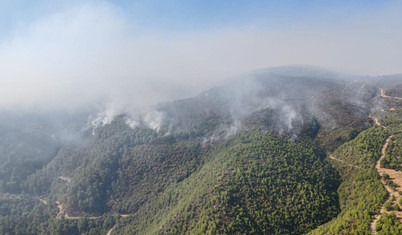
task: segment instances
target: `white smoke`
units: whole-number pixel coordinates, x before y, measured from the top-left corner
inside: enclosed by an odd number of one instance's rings
[[[18,105],[28,108],[73,109],[85,107],[107,96],[129,101],[131,106],[146,106],[170,99],[177,99],[190,96],[210,87],[229,77],[258,68],[290,64],[313,64],[364,73],[400,73],[402,50],[396,50],[401,47],[402,33],[396,22],[401,22],[400,4],[390,7],[360,18],[349,18],[345,27],[337,27],[327,26],[325,31],[320,27],[305,29],[301,26],[290,29],[271,30],[247,25],[232,28],[224,27],[216,29],[192,30],[182,32],[144,29],[137,25],[119,7],[105,1],[77,1],[76,5],[65,7],[13,28],[7,36],[0,39],[0,106],[9,106],[14,108]],[[386,62],[381,58],[389,58]]]
[[[164,118],[164,113],[160,111],[151,111],[146,114],[144,118],[144,121],[148,127],[156,131],[159,131],[162,125]]]
[[[94,119],[92,121],[91,119],[92,131],[92,135],[95,135],[95,131],[98,127],[106,125],[111,123],[117,114],[114,109],[106,109],[105,111],[98,113]]]
[[[263,110],[274,110],[280,118],[279,123],[275,123],[276,128],[277,127],[280,134],[291,131],[294,127],[293,125],[296,121],[302,123],[303,119],[297,109],[286,101],[286,95],[282,94],[274,96],[270,96],[266,94],[261,96],[261,92],[264,92],[260,84],[252,79],[248,79],[245,83],[243,82],[239,85],[232,86],[230,89],[230,93],[234,94],[234,101],[230,108],[230,112],[232,120],[230,127],[226,131],[226,137],[237,133],[243,126],[243,120],[255,112]]]
[[[285,117],[285,123],[287,130],[291,130],[293,129],[293,125],[292,123],[297,119],[299,115],[298,115],[295,109],[290,106],[286,104],[281,106],[281,111],[283,114],[284,119]]]
[[[143,123],[147,127],[156,131],[159,132],[161,128],[164,121],[165,114],[163,112],[155,110],[141,111],[137,110],[137,112],[133,112],[133,110],[127,110],[119,109],[115,106],[109,104],[107,108],[104,109],[104,111],[98,112],[97,115],[89,117],[90,121],[90,129],[92,129],[92,134],[94,135],[97,128],[110,124],[120,114],[124,115],[125,123],[128,127],[134,129],[139,126]],[[141,113],[145,111],[145,114]]]
[[[133,119],[128,117],[125,122],[126,124],[127,125],[131,128],[133,129],[137,127],[140,123],[139,121]]]

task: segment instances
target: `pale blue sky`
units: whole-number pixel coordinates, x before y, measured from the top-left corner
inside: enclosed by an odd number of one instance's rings
[[[189,30],[224,27],[229,26],[233,27],[245,25],[251,25],[259,27],[279,28],[279,29],[302,23],[311,24],[327,23],[332,22],[336,28],[336,22],[342,24],[344,19],[357,14],[373,13],[398,1],[382,0],[372,0],[368,1],[360,0],[353,1],[341,0],[334,1],[320,0],[308,0],[304,1],[296,0],[274,0],[269,1],[257,0],[252,1],[248,0],[176,0],[112,0],[108,1],[48,0],[15,0],[11,1],[3,0],[0,4],[0,32],[5,33],[13,28],[49,14],[60,11],[70,6],[77,4],[89,3],[94,4],[109,3],[123,12],[127,20],[136,24],[154,29],[173,30]]]
[[[351,73],[374,75],[383,74],[402,73],[402,1],[376,0],[365,1],[327,0],[308,1],[292,0],[263,1],[259,0],[137,0],[98,1],[94,0],[20,0],[6,1],[0,0],[0,106],[9,105],[36,106],[40,104],[50,107],[70,106],[76,107],[105,97],[122,110],[130,106],[142,106],[156,103],[163,100],[190,96],[214,86],[227,79],[256,69],[293,64],[310,64]]]

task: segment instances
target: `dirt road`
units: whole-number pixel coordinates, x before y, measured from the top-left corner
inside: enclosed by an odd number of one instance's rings
[[[59,208],[59,212],[56,216],[56,218],[61,218],[63,215],[65,219],[69,219],[73,220],[86,218],[87,219],[95,219],[102,218],[102,216],[69,216],[65,211],[63,204],[62,204],[58,201],[56,201],[57,207]]]
[[[389,194],[387,201],[391,201],[393,195],[395,199],[394,203],[398,203],[400,198],[402,197],[399,193],[398,191],[402,190],[402,172],[397,171],[392,169],[382,168],[380,164],[381,160],[385,157],[385,153],[388,146],[389,142],[393,136],[389,136],[384,145],[383,146],[381,153],[381,157],[377,162],[376,166],[375,166],[380,176],[383,176],[385,173],[389,175],[391,180],[398,185],[397,190],[395,191],[390,187],[387,185],[384,179],[381,179],[381,181],[384,186],[388,192]],[[380,210],[380,214],[377,214],[374,219],[370,226],[372,234],[378,234],[375,230],[375,226],[381,215],[383,213],[387,212],[383,205]],[[402,221],[402,211],[396,211],[392,210],[388,212],[394,212],[401,223]]]
[[[380,96],[384,98],[396,99],[401,100],[402,100],[402,98],[400,97],[389,96],[385,94],[384,90],[382,88],[378,88],[380,89]]]
[[[111,234],[113,230],[113,228],[111,228],[107,233],[106,235],[111,235]]]
[[[377,118],[373,116],[369,115],[368,117],[373,120],[374,120],[375,125],[380,126],[385,128],[386,127],[382,126],[378,119],[379,118]]]
[[[57,177],[60,179],[69,183],[71,182],[71,179],[67,177],[59,176],[61,177]]]
[[[336,158],[336,157],[331,154],[330,153],[329,158],[342,163],[351,167],[362,169],[361,168],[360,166],[353,165],[341,159]]]

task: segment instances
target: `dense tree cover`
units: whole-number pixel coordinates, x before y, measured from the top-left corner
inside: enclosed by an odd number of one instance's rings
[[[53,160],[61,146],[68,140],[74,139],[72,142],[80,141],[80,135],[71,134],[73,132],[82,129],[82,125],[87,121],[87,113],[76,114],[60,112],[42,113],[6,110],[0,109],[0,192],[17,193],[28,193],[25,187],[26,181],[30,176],[49,164]]]
[[[1,194],[0,205],[1,208],[0,213],[0,234],[39,234],[42,229],[43,229],[42,225],[47,222],[50,218],[50,214],[45,206],[37,200],[27,196],[17,195]]]
[[[389,142],[388,146],[385,153],[385,157],[381,160],[381,167],[398,170],[402,171],[402,134],[398,134],[394,135]]]
[[[262,76],[256,83],[217,88],[193,98],[158,105],[158,110],[163,112],[164,120],[158,132],[141,123],[135,128],[128,128],[125,115],[117,117],[111,124],[84,131],[85,138],[75,143],[65,144],[39,163],[29,164],[33,157],[22,154],[26,149],[43,157],[46,149],[53,146],[53,142],[32,143],[32,148],[23,145],[20,152],[17,137],[0,143],[0,152],[5,156],[20,156],[29,171],[19,172],[25,165],[0,164],[2,191],[21,193],[17,195],[8,194],[0,202],[0,234],[104,234],[112,228],[115,234],[304,234],[326,222],[311,233],[316,234],[369,234],[368,226],[387,196],[374,166],[380,155],[381,147],[388,136],[401,130],[399,112],[395,110],[387,110],[381,118],[389,127],[385,129],[380,127],[367,129],[372,123],[367,116],[376,88],[356,82],[351,84],[344,81],[287,76],[280,76],[271,81]],[[352,167],[334,160],[332,167],[320,145],[340,159],[361,168]],[[63,216],[56,216],[59,212],[56,201],[63,205],[65,215],[76,216],[82,219],[69,219]],[[12,147],[1,152],[8,144]],[[47,200],[46,206],[39,198]],[[385,219],[383,225],[392,223]],[[94,214],[99,218],[90,219]]]
[[[343,179],[338,191],[342,211],[337,218],[313,231],[312,234],[370,234],[369,225],[373,219],[373,215],[379,212],[378,208],[386,199],[387,192],[381,184],[377,171],[373,168],[381,154],[381,150],[386,138],[391,135],[394,135],[393,141],[390,141],[386,153],[386,158],[380,163],[384,166],[392,166],[396,168],[398,158],[400,135],[402,128],[401,122],[402,118],[401,113],[396,102],[390,101],[391,108],[386,109],[377,114],[381,124],[387,126],[385,129],[381,127],[372,128],[363,132],[354,139],[341,146],[333,153],[336,157],[361,168],[351,167],[339,162],[333,161]],[[380,231],[379,234],[400,234],[398,229],[400,225],[399,221],[392,215],[383,215],[380,222],[377,225],[382,228],[384,225],[384,230]],[[384,179],[391,188],[397,187],[385,174]],[[389,208],[399,205],[389,203]]]
[[[202,157],[203,153],[207,151],[207,147],[202,147],[198,141],[190,140],[185,140],[172,143],[161,142],[153,145],[142,145],[132,148],[120,158],[116,179],[112,184],[112,196],[109,202],[112,206],[113,210],[123,213],[130,213],[135,212],[145,201],[153,200],[170,185],[176,184],[187,178],[198,169],[203,161]]]
[[[134,212],[145,202],[153,199],[168,186],[179,182],[187,177],[196,170],[201,162],[199,158],[201,149],[198,141],[190,140],[182,140],[176,141],[169,138],[159,138],[153,142],[126,144],[122,140],[114,140],[114,136],[112,139],[91,146],[87,156],[93,159],[89,164],[82,166],[76,170],[71,182],[68,186],[66,201],[67,208],[70,213],[78,213],[83,212],[91,214],[101,214],[110,210],[122,213],[130,213]],[[125,138],[131,139],[130,135]]]
[[[381,150],[384,143],[389,134],[384,128],[380,127],[374,127],[361,133],[354,139],[346,143],[336,150],[333,154],[336,157],[352,164],[367,168],[375,166],[376,161],[380,158],[381,154]]]
[[[401,97],[402,99],[402,84],[400,84],[390,87],[387,88],[389,89],[385,89],[385,91],[386,95],[391,96],[397,97]]]
[[[0,192],[17,193],[21,193],[23,185],[28,176],[34,173],[52,160],[52,159],[56,154],[59,147],[59,143],[42,133],[34,132],[29,130],[13,128],[0,124]]]
[[[384,109],[384,111],[380,113],[379,114],[379,121],[380,121],[382,125],[387,126],[393,125],[400,124],[402,123],[402,109],[395,109],[394,106],[392,110],[388,109]],[[398,104],[401,106],[402,106],[402,104]],[[400,103],[402,103],[401,101]]]
[[[376,171],[369,169],[347,168],[349,169],[343,169],[346,175],[338,190],[341,207],[342,211],[335,219],[311,232],[311,234],[370,234],[369,227],[373,215],[379,213],[379,208],[386,199],[387,197],[387,192],[383,187]],[[338,166],[341,168],[345,166]]]
[[[123,233],[153,233],[162,227],[162,233],[174,234],[183,233],[233,233],[237,232],[253,233],[300,234],[308,231],[322,223],[329,220],[339,212],[336,191],[338,183],[337,176],[326,161],[324,153],[309,140],[292,142],[287,137],[279,138],[271,134],[252,131],[243,133],[229,139],[205,158],[206,164],[199,170],[178,184],[168,189],[154,202],[149,202],[135,214],[129,224],[123,224],[115,231]],[[149,220],[154,222],[149,225]]]
[[[119,220],[119,216],[109,215],[95,220],[85,219],[75,220],[63,219],[65,218],[57,219],[54,215],[58,212],[54,205],[49,205],[42,202],[37,198],[27,195],[4,194],[0,194],[0,234],[8,235],[19,234],[27,234],[31,235],[44,234],[63,234],[67,235],[80,234],[92,234],[90,235],[104,234]]]
[[[140,129],[135,131],[127,127],[124,123],[116,122],[112,129],[109,125],[100,129],[91,141],[91,139],[78,145],[68,146],[64,146],[59,152],[52,162],[35,174],[29,177],[25,186],[26,191],[32,193],[39,195],[51,193],[56,195],[66,206],[68,211],[73,214],[78,213],[100,214],[109,210],[107,203],[112,186],[112,182],[116,179],[119,166],[119,160],[131,147],[151,141],[155,138],[155,132],[149,129]],[[60,179],[60,177],[66,177],[72,180],[68,183]]]
[[[356,128],[348,126],[344,127],[340,127],[334,130],[333,130],[329,133],[324,135],[320,135],[318,139],[320,143],[327,151],[331,152],[335,151],[338,147],[347,142],[355,138],[360,132],[364,130],[364,128]]]
[[[395,213],[389,213],[391,214],[385,213],[383,213],[380,218],[376,225],[376,231],[377,231],[379,235],[398,234],[402,234],[402,225],[397,218]]]
[[[342,177],[342,182],[339,187],[338,192],[341,209],[341,213],[334,219],[328,223],[321,226],[311,232],[311,234],[370,234],[369,227],[374,215],[378,213],[380,207],[387,198],[387,192],[382,185],[380,178],[374,166],[377,160],[380,158],[382,145],[387,137],[383,128],[375,127],[364,131],[351,141],[346,143],[338,148],[333,154],[341,159],[345,159],[345,161],[349,161],[353,164],[358,163],[361,168],[353,167],[334,161],[334,164]]]

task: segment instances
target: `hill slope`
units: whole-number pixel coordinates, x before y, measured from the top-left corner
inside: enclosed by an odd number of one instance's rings
[[[374,167],[383,143],[389,134],[399,132],[399,100],[381,97],[379,87],[398,95],[398,84],[402,83],[398,76],[373,78],[350,76],[313,68],[295,67],[259,71],[243,78],[204,92],[196,97],[159,104],[149,113],[135,117],[125,114],[115,117],[112,122],[92,127],[85,126],[81,115],[68,121],[76,125],[68,134],[69,138],[35,137],[25,130],[22,134],[10,129],[10,135],[20,135],[21,146],[14,137],[0,142],[3,159],[19,159],[15,162],[36,160],[32,155],[17,154],[20,158],[13,157],[19,150],[31,153],[37,152],[41,163],[29,168],[26,164],[15,167],[4,161],[0,163],[3,185],[10,185],[19,169],[30,168],[18,179],[18,187],[1,187],[1,208],[8,212],[0,215],[0,233],[5,234],[97,234],[109,231],[113,234],[194,234],[211,233],[302,234],[314,230],[313,234],[358,232],[367,233],[373,216],[387,197]],[[48,133],[58,133],[66,128],[53,128],[36,125],[35,128]],[[370,118],[374,116],[391,128],[369,128],[376,123]],[[332,152],[337,160],[328,160],[326,152]],[[9,128],[9,119],[5,119],[4,128]],[[389,161],[397,153],[389,152]],[[24,228],[21,224],[31,224]],[[356,216],[362,219],[353,220]]]

